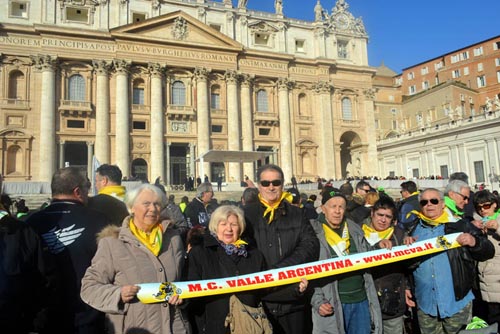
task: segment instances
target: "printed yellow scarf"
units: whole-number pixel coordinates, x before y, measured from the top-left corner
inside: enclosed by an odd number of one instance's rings
[[[129,226],[131,231],[134,236],[156,256],[158,256],[159,252],[161,251],[163,230],[161,224],[157,224],[151,231],[150,233],[145,233],[147,232],[142,231],[133,223],[133,219],[130,219]]]
[[[386,239],[390,239],[394,231],[394,227],[392,227],[392,226],[387,229],[383,231],[378,231],[373,228],[373,227],[366,225],[368,224],[363,224],[362,228],[364,232],[365,238],[371,246],[375,245],[377,243],[381,240]]]
[[[275,213],[275,211],[278,207],[282,201],[284,199],[288,201],[290,203],[292,202],[293,198],[292,194],[287,192],[283,192],[279,201],[272,205],[270,204],[264,199],[262,197],[260,194],[258,195],[260,202],[267,208],[264,212],[263,217],[266,217],[269,213],[268,223],[269,225],[273,221]]]
[[[457,220],[453,216],[448,210],[444,210],[443,212],[438,218],[434,219],[429,218],[425,216],[420,212],[416,210],[412,210],[407,216],[408,217],[412,214],[416,215],[417,217],[427,224],[433,226],[437,226],[441,224],[445,224],[447,223],[454,222]]]
[[[114,197],[123,201],[125,197],[126,189],[124,186],[117,185],[113,185],[111,186],[107,186],[103,188],[99,191],[99,194],[105,194]]]
[[[339,257],[345,256],[349,254],[349,249],[350,245],[348,228],[347,226],[347,222],[344,222],[344,227],[342,233],[342,238],[325,222],[323,225],[323,229],[325,234],[325,238],[327,242]]]

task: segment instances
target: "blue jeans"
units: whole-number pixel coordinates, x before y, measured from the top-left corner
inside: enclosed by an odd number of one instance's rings
[[[363,302],[348,304],[342,304],[344,320],[345,334],[369,334],[371,331],[371,320],[368,300],[361,301]]]

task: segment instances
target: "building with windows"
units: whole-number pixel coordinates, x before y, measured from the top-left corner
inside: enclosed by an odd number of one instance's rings
[[[389,104],[384,96],[377,96],[375,109],[376,121],[381,123],[376,136],[380,139],[377,143],[380,176],[402,176],[406,177],[439,176],[446,178],[453,172],[464,171],[469,175],[471,184],[488,184],[498,188],[500,161],[500,35],[437,57],[405,69],[400,75],[394,76],[394,86],[380,84],[376,79],[373,86],[378,88],[378,95],[398,88],[400,95],[392,93],[400,107]],[[391,73],[379,71],[384,76],[377,73],[377,77],[388,78]],[[394,112],[388,112],[386,108],[394,108]]]
[[[273,14],[249,10],[243,0],[236,5],[230,1],[186,0],[64,0],[50,1],[8,0],[8,11],[0,11],[0,137],[1,141],[0,172],[7,181],[25,180],[49,181],[56,168],[69,164],[79,166],[90,172],[93,155],[102,163],[116,163],[122,170],[124,175],[153,180],[159,176],[169,184],[182,184],[187,176],[200,174],[200,167],[195,158],[210,150],[272,151],[269,161],[282,165],[287,179],[294,175],[298,180],[378,174],[377,155],[374,109],[376,94],[373,78],[377,70],[368,65],[367,46],[368,36],[361,19],[351,15],[347,1],[339,0],[330,11],[323,8],[319,0],[313,9],[316,19],[312,22],[286,18],[278,4]],[[244,174],[252,177],[259,163],[204,163],[203,169],[212,181],[220,174],[228,182],[239,182]],[[399,111],[397,104],[389,99],[386,105]]]

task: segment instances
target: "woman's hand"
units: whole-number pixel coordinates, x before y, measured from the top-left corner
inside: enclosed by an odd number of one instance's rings
[[[498,222],[495,220],[488,220],[484,225],[486,228],[492,230],[497,231],[499,226]]]
[[[405,237],[403,242],[404,242],[405,245],[409,246],[418,240],[417,239],[417,238],[410,236],[406,236],[408,237]]]
[[[484,226],[482,221],[477,219],[470,222],[477,228],[484,231]]]
[[[308,285],[308,280],[304,278],[301,278],[301,282],[299,284],[299,292],[302,293],[307,289]]]
[[[140,289],[140,287],[133,285],[126,285],[121,287],[121,299],[123,302],[124,303],[128,303],[134,299]]]
[[[173,295],[168,301],[169,304],[172,305],[181,305],[183,303],[183,299],[179,298],[179,296],[177,295]]]
[[[326,303],[321,304],[318,310],[318,313],[322,316],[324,317],[332,315],[334,312],[333,306],[328,302],[324,302]]]
[[[384,248],[389,250],[392,249],[392,243],[391,241],[386,239],[382,239],[378,244],[381,249]]]

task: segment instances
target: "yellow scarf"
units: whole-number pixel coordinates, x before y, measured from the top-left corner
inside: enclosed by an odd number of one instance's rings
[[[434,219],[429,218],[423,215],[423,214],[416,210],[412,210],[407,216],[408,217],[412,214],[416,215],[417,217],[427,224],[435,227],[441,224],[445,224],[447,223],[454,222],[457,220],[453,216],[448,210],[444,210],[443,212],[438,218]]]
[[[241,239],[236,240],[235,242],[231,243],[233,245],[238,248],[242,246],[243,245],[247,245],[249,244]]]
[[[162,240],[163,230],[161,224],[157,224],[151,231],[150,233],[147,233],[138,229],[136,225],[133,223],[133,219],[130,219],[129,226],[131,231],[134,236],[156,256],[158,256],[162,246]]]
[[[381,240],[386,239],[390,239],[394,231],[394,227],[392,227],[392,226],[387,229],[383,231],[378,231],[373,228],[373,227],[366,225],[368,224],[363,224],[362,228],[364,232],[365,238],[371,246],[375,245],[377,243]]]
[[[349,249],[350,245],[348,228],[347,226],[347,222],[345,222],[341,237],[334,231],[332,229],[327,223],[323,223],[323,229],[325,234],[325,238],[327,242],[339,257],[345,256],[349,254]]]
[[[264,199],[262,197],[260,194],[258,195],[260,202],[267,208],[264,212],[263,217],[265,217],[269,214],[268,224],[269,224],[273,221],[275,213],[275,211],[278,207],[282,201],[284,199],[288,201],[290,203],[292,202],[293,198],[292,194],[287,192],[283,192],[279,201],[272,205],[270,204]]]
[[[125,196],[126,190],[127,189],[123,186],[117,185],[113,185],[111,186],[107,186],[103,188],[99,191],[99,194],[105,194],[114,197],[123,201]]]

